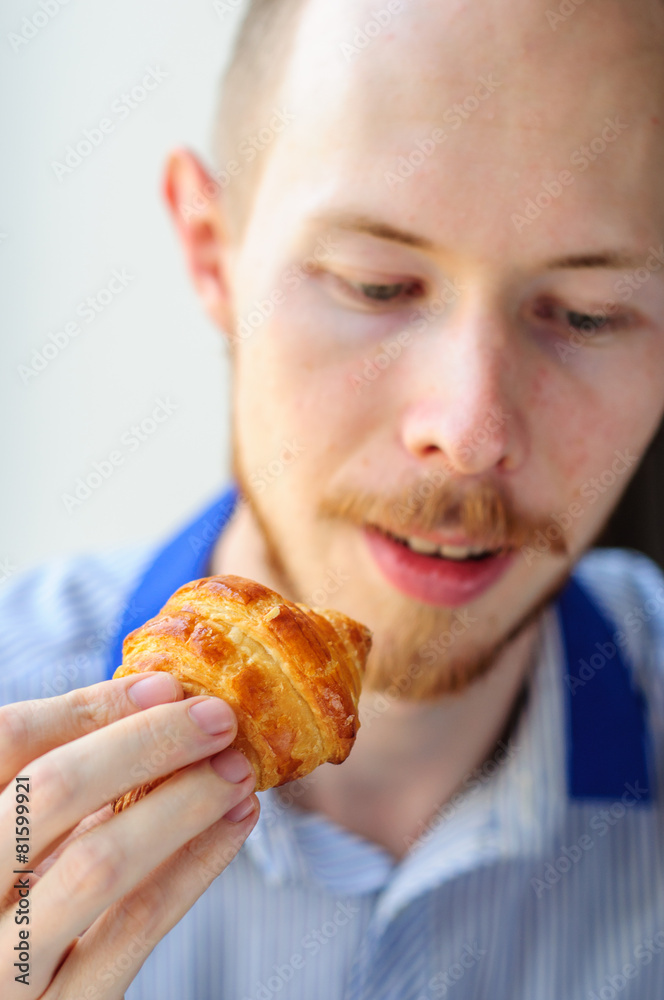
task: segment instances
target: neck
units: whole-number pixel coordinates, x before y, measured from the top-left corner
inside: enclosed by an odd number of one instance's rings
[[[396,858],[401,858],[438,811],[464,785],[464,781],[490,757],[500,741],[507,740],[525,686],[537,638],[537,622],[533,622],[503,648],[489,672],[463,692],[428,702],[405,702],[366,691],[359,702],[361,727],[351,754],[343,765],[323,765],[304,781],[296,798],[297,808],[318,811],[348,829],[386,848]],[[217,545],[213,560],[213,573],[233,573],[255,579],[280,592],[283,585],[267,559],[261,537],[247,506],[239,508]]]

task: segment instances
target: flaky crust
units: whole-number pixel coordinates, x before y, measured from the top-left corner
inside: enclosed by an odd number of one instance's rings
[[[230,703],[238,719],[238,734],[232,746],[246,755],[257,773],[257,792],[306,775],[323,762],[341,763],[348,756],[359,727],[357,710],[363,670],[371,647],[371,630],[340,612],[293,603],[260,583],[234,575],[209,577],[188,583],[173,594],[159,614],[128,635],[123,645],[123,664],[115,671],[114,678],[145,671],[167,671],[179,679],[187,695],[214,695]],[[117,813],[167,778],[162,778],[124,795],[113,805]]]

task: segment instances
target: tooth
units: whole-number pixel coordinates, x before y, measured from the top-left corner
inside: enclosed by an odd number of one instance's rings
[[[426,554],[433,554],[438,552],[440,546],[421,538],[408,538],[407,541],[408,546],[415,552]]]
[[[460,560],[467,558],[471,554],[471,549],[465,546],[444,545],[439,547],[440,554],[445,558]]]

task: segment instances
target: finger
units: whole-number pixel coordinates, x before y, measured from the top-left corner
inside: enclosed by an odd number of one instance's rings
[[[121,720],[50,751],[29,766],[29,815],[21,818],[29,820],[30,857],[37,857],[79,823],[81,819],[130,789],[172,772],[219,751],[230,744],[235,737],[237,726],[233,710],[218,698],[197,697],[173,704],[161,705]],[[0,893],[6,878],[11,885],[11,871],[15,866],[15,797],[11,786],[0,795]]]
[[[114,814],[112,804],[107,804],[94,813],[86,817],[72,829],[67,831],[44,851],[37,855],[31,865],[37,878],[41,878],[57,860],[71,842],[84,833],[109,820]]]
[[[177,923],[236,855],[257,821],[260,807],[256,796],[252,794],[239,805],[252,808],[243,820],[233,824],[225,816],[182,847],[145,878],[128,894],[102,914],[76,944],[74,952],[58,973],[53,984],[57,996],[85,997],[93,982],[101,992],[94,994],[96,1000],[115,1000],[122,997],[144,962],[155,946]]]
[[[55,747],[78,738],[122,718],[135,714],[145,708],[182,699],[184,694],[181,684],[170,674],[163,672],[153,672],[104,682],[51,698],[20,702],[0,707],[0,789],[4,788],[14,777],[22,772],[26,765]]]
[[[19,995],[27,1000],[41,996],[69,947],[104,911],[128,893],[149,873],[190,840],[218,820],[250,793],[255,782],[255,776],[244,756],[235,750],[226,750],[215,757],[180,771],[130,808],[75,840],[31,891],[31,936],[34,974],[29,991],[22,987]],[[6,914],[0,926],[0,974],[7,956],[12,954],[10,945],[13,923]],[[240,764],[247,776],[238,781]]]
[[[107,804],[95,813],[81,821],[74,829],[67,832],[53,845],[49,849],[47,854],[30,861],[29,871],[34,875],[30,883],[35,884],[37,880],[43,876],[61,855],[65,849],[74,839],[111,818],[114,814],[112,806]],[[15,885],[12,885],[0,904],[0,912],[18,902],[20,896]],[[20,878],[24,873],[14,868],[14,874]]]

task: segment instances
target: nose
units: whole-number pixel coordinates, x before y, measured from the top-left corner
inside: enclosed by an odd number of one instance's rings
[[[411,356],[408,401],[401,414],[401,439],[406,450],[429,468],[442,467],[452,475],[477,476],[493,471],[514,473],[522,464],[527,454],[527,431],[524,414],[519,404],[520,389],[526,384],[517,331],[510,327],[509,318],[501,319],[476,310],[443,329],[425,331]]]

